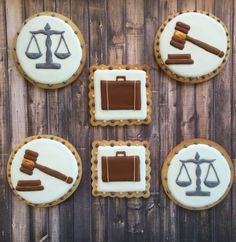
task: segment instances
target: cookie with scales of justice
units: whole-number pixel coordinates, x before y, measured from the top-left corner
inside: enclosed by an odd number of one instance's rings
[[[52,12],[42,12],[29,17],[24,23],[17,34],[14,45],[14,55],[16,62],[16,64],[21,74],[30,82],[42,88],[53,89],[63,87],[73,82],[80,74],[85,64],[86,53],[85,52],[85,44],[83,36],[77,26],[69,19],[63,15]]]
[[[38,136],[31,136],[22,141],[12,152],[9,159],[7,169],[9,183],[16,196],[30,205],[40,207],[46,207],[55,205],[67,199],[77,188],[80,182],[82,174],[82,166],[80,157],[74,147],[67,141],[59,137],[50,135],[42,135]]]
[[[184,141],[175,147],[169,154],[163,164],[162,169],[162,181],[166,194],[177,204],[185,208],[193,210],[201,210],[210,208],[222,201],[231,188],[234,176],[234,172],[232,162],[226,151],[218,144],[212,141],[204,139],[193,139]]]
[[[230,47],[230,40],[228,32],[223,22],[213,15],[202,11],[186,11],[188,12],[178,13],[169,17],[168,20],[163,23],[156,35],[154,43],[154,52],[157,62],[164,72],[171,77],[179,81],[190,83],[196,83],[205,81],[217,75],[222,69],[228,59]]]

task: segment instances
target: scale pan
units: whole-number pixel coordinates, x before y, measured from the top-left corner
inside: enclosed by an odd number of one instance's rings
[[[28,58],[33,59],[37,59],[41,57],[43,55],[40,53],[27,52],[25,53]]]
[[[190,181],[176,181],[177,184],[182,187],[186,187],[192,184],[191,183]]]
[[[71,54],[69,53],[54,53],[56,57],[60,59],[64,59],[68,58]]]
[[[204,183],[207,187],[211,187],[212,188],[218,186],[220,182],[218,181],[204,181]]]

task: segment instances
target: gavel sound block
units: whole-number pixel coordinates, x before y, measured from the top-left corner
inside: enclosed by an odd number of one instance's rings
[[[190,26],[182,22],[177,22],[175,27],[175,31],[173,36],[170,42],[170,44],[176,48],[181,49],[181,50],[184,48],[186,40],[187,41],[188,41],[207,51],[220,57],[221,59],[224,55],[224,52],[215,47],[210,45],[206,43],[191,37],[191,36],[188,35],[189,29],[190,31]]]
[[[29,175],[31,175],[33,174],[33,170],[36,168],[41,171],[47,174],[63,181],[69,184],[70,184],[73,182],[73,178],[71,177],[66,176],[66,175],[55,170],[39,164],[36,162],[39,154],[37,152],[30,150],[26,150],[25,153],[20,169],[20,171]]]
[[[44,190],[44,185],[43,187],[40,180],[19,180],[17,183],[16,190],[19,191],[24,192],[39,191]]]

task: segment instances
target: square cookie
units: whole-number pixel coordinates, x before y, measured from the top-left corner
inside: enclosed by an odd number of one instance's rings
[[[134,125],[149,124],[151,121],[151,88],[149,66],[147,65],[112,65],[108,66],[104,65],[92,66],[90,68],[89,102],[91,119],[90,120],[91,125],[96,126],[100,125],[105,126],[109,125],[113,126],[117,125],[121,126],[126,125]]]
[[[146,141],[104,141],[93,141],[92,158],[91,162],[92,164],[91,171],[92,169],[92,194],[96,197],[100,196],[105,197],[109,196],[112,197],[125,197],[129,198],[134,197],[142,197],[146,198],[150,196],[150,160],[149,143]]]

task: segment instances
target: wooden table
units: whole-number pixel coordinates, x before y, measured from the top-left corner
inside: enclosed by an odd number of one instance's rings
[[[185,139],[196,137],[210,138],[225,147],[235,162],[236,132],[236,87],[234,81],[236,77],[235,63],[236,51],[232,48],[229,61],[223,71],[211,81],[197,85],[184,85],[171,80],[159,69],[153,58],[153,42],[156,31],[169,14],[195,8],[211,12],[223,20],[230,32],[232,42],[236,28],[236,18],[234,13],[236,4],[233,0],[198,0],[194,1],[142,0],[93,0],[87,1],[67,0],[0,0],[0,147],[1,159],[0,182],[0,241],[33,242],[48,237],[45,241],[65,242],[114,241],[143,241],[154,242],[171,241],[189,242],[196,241],[207,242],[212,241],[227,242],[236,241],[236,200],[235,185],[224,201],[212,209],[201,212],[190,212],[174,205],[165,194],[160,182],[160,171],[161,165],[168,152],[178,143]],[[86,67],[81,76],[71,85],[57,91],[46,91],[34,87],[22,78],[16,69],[12,55],[12,45],[14,36],[23,20],[33,14],[42,11],[56,11],[69,17],[78,25],[86,40],[87,56]],[[79,188],[69,200],[58,206],[47,209],[34,209],[27,206],[16,198],[9,188],[6,178],[6,163],[11,149],[26,136],[44,133],[55,134],[69,140],[79,150],[83,163],[83,177]],[[88,94],[88,69],[90,64],[104,64],[128,63],[145,63],[150,64],[152,79],[153,112],[151,125],[138,127],[94,128],[89,125]],[[91,196],[90,167],[91,142],[95,139],[145,139],[150,141],[152,166],[151,195],[149,199],[96,199]]]

